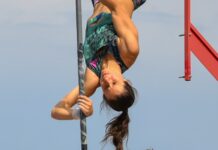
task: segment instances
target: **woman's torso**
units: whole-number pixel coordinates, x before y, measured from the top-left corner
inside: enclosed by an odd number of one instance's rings
[[[120,66],[122,71],[123,72],[127,70],[127,68],[122,59],[120,56],[119,50],[117,46],[116,39],[117,41],[117,35],[115,30],[113,26],[112,18],[111,14],[104,11],[91,18],[87,21],[86,33],[86,37],[84,43],[83,50],[84,48],[84,55],[86,62],[88,68],[91,69],[99,78],[101,75],[101,67],[104,57],[109,54],[113,55],[117,62]]]
[[[123,61],[126,58],[121,58],[119,50],[117,47],[116,43],[117,35],[115,30],[113,26],[112,18],[110,9],[102,3],[101,2],[97,2],[94,6],[94,10],[92,16],[88,19],[87,23],[86,32],[86,38],[84,44],[84,53],[86,61],[87,66],[90,67],[91,65],[91,70],[99,77],[101,69],[101,65],[100,67],[102,61],[99,59],[103,59],[104,56],[107,55],[107,52],[114,55],[115,58],[120,65],[122,72],[123,72],[128,69],[127,68]],[[132,0],[135,1],[143,1],[141,0]],[[118,0],[124,2],[126,2],[123,0]],[[98,65],[95,64],[98,63]],[[94,70],[93,68],[94,65]]]

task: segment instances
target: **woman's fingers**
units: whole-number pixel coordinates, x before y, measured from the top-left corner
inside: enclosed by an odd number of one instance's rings
[[[85,105],[81,103],[80,105],[79,103],[79,106],[81,110],[85,115],[86,117],[87,115],[87,117],[92,115],[93,111],[92,107],[88,107]]]
[[[78,100],[84,100],[88,102],[88,101],[92,101],[86,96],[80,95],[79,97],[78,95]]]
[[[86,105],[82,103],[79,103],[77,104],[87,110],[88,110],[90,109],[91,108]]]
[[[79,106],[81,110],[84,114],[86,117],[91,116],[93,112],[93,110],[85,108],[83,105],[79,105]]]
[[[88,107],[92,107],[92,103],[93,102],[89,101],[83,99],[79,99],[78,102],[78,104],[83,104],[87,106]]]
[[[91,98],[90,100],[87,96],[83,96],[81,95],[79,96],[78,97],[78,102],[79,106],[82,111],[87,117],[92,115],[93,111],[93,108]]]
[[[88,97],[84,96],[79,96],[78,99],[79,97],[78,102],[81,103],[82,103],[90,107],[92,107],[92,102]]]

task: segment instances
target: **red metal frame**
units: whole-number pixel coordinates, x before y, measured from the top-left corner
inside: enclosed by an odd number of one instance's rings
[[[218,79],[218,54],[216,51],[207,41],[194,26],[191,22],[191,14],[190,7],[191,9],[190,1],[192,0],[185,0],[185,34],[184,38],[185,46],[185,79],[186,81],[190,81],[191,79],[191,50],[199,60],[215,78],[217,81]]]

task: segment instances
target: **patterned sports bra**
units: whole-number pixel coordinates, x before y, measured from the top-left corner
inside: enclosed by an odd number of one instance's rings
[[[91,19],[87,22],[86,33],[85,41],[84,42],[83,51],[87,67],[93,71],[100,79],[101,75],[101,71],[103,60],[104,57],[108,54],[112,54],[121,68],[123,74],[127,69],[126,65],[125,65],[120,56],[116,41],[117,41],[117,37],[116,32],[113,26],[111,14],[107,13],[102,13],[97,16]]]
[[[127,67],[122,60],[120,56],[116,41],[117,41],[117,34],[114,28],[112,20],[112,17],[110,13],[101,13],[95,17],[89,20],[88,20],[86,28],[86,34],[84,43],[83,48],[84,55],[87,67],[93,71],[100,79],[101,75],[101,71],[103,60],[104,57],[108,54],[112,54],[121,68],[122,73],[126,71],[128,69]],[[134,9],[136,9],[143,4],[146,0],[132,0],[134,5]],[[92,0],[93,5],[95,6],[100,0]]]

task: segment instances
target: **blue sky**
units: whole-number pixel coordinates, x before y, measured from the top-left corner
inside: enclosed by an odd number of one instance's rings
[[[79,121],[57,121],[50,118],[50,110],[59,100],[77,84],[76,36],[75,11],[75,0],[65,0],[61,1],[55,0],[9,0],[0,2],[0,52],[0,86],[1,90],[0,99],[0,121],[0,149],[5,150],[58,150],[63,149],[80,150],[80,144]],[[134,66],[125,73],[126,78],[130,79],[139,92],[136,104],[130,110],[131,121],[128,145],[128,150],[143,150],[152,147],[156,150],[193,150],[218,149],[217,141],[218,137],[218,86],[217,82],[200,63],[194,56],[192,57],[193,77],[191,83],[177,78],[183,75],[183,39],[177,36],[183,32],[183,1],[166,0],[168,1],[149,0],[146,4],[135,12],[133,19],[140,33],[140,54]],[[218,19],[217,0],[206,1],[200,0],[192,0],[192,21],[218,52]],[[99,105],[101,101],[101,89],[92,97],[95,111],[93,116],[87,119],[88,129],[88,142],[90,150],[113,150],[112,146],[108,144],[104,147],[100,142],[104,135],[105,125],[116,113],[103,111],[100,113]],[[86,20],[92,12],[91,1],[83,1],[83,30]]]

